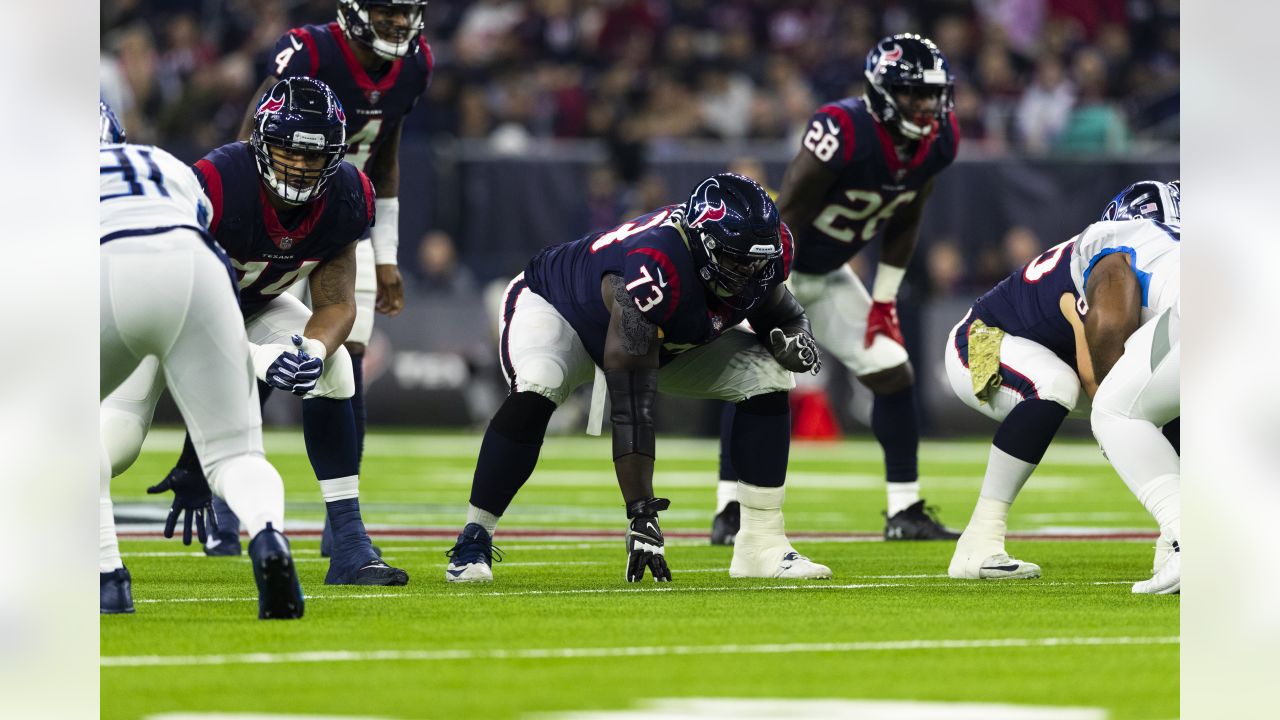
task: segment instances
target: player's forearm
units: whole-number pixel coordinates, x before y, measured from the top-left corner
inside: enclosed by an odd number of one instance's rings
[[[331,356],[345,342],[353,327],[356,314],[355,302],[346,303],[337,303],[316,307],[304,330],[304,335],[308,338],[320,341],[326,348],[327,356]]]
[[[626,504],[654,497],[652,483],[656,444],[653,416],[653,406],[656,399],[657,368],[628,369],[610,368],[604,371],[611,402],[612,440],[614,464],[620,490]]]

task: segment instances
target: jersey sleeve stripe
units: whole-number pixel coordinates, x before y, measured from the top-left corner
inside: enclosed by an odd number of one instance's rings
[[[639,247],[627,254],[640,254],[652,259],[662,271],[661,279],[666,281],[666,290],[668,298],[663,311],[663,321],[669,320],[679,305],[681,294],[680,277],[675,265],[665,253],[655,248],[649,247]]]
[[[304,28],[299,28],[294,31],[302,40],[308,51],[310,63],[309,77],[315,77],[318,71],[319,59],[319,53],[314,38],[308,29]]]
[[[376,194],[371,182],[365,173],[357,169],[361,181],[367,209],[368,225],[371,226],[375,224],[375,204]]]
[[[952,138],[953,152],[958,154],[958,152],[961,140],[961,135],[957,119],[954,113],[948,113],[948,120],[952,133]]]
[[[852,119],[845,110],[836,104],[828,104],[818,110],[823,113],[836,119],[842,130],[841,144],[843,159],[846,163],[850,161],[855,147],[855,134]]]
[[[215,165],[206,159],[202,159],[195,162],[195,167],[201,179],[212,206],[212,215],[209,225],[209,232],[214,235],[217,231],[222,213],[223,203],[223,190],[221,176]]]
[[[782,243],[783,280],[789,277],[791,271],[794,254],[794,243],[792,234],[787,224],[784,222],[780,224],[780,231]]]

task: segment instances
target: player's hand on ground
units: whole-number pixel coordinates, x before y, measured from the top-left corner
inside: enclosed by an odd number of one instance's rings
[[[302,338],[294,334],[293,339],[296,351],[284,349],[269,366],[266,372],[265,381],[271,386],[303,396],[314,389],[323,371],[323,360],[309,356],[302,348]],[[280,348],[284,346],[273,346]]]
[[[867,327],[864,339],[864,348],[870,348],[877,335],[883,335],[905,347],[905,342],[902,335],[896,309],[896,301],[889,302],[873,302],[868,315]]]
[[[375,309],[380,313],[393,317],[402,311],[404,304],[404,289],[401,275],[397,266],[389,264],[378,264],[376,268],[376,290]]]
[[[159,483],[146,489],[148,494],[160,494],[171,490],[175,494],[164,528],[164,537],[172,539],[179,515],[184,517],[183,544],[190,545],[192,540],[192,528],[194,523],[197,537],[202,544],[207,542],[209,531],[217,532],[216,517],[211,505],[212,497],[211,489],[202,474],[175,469]]]
[[[662,498],[653,498],[648,500],[633,503],[627,508],[630,522],[626,538],[628,558],[626,576],[627,582],[641,582],[647,569],[656,582],[671,582],[672,576],[666,562],[664,552],[664,538],[658,523],[657,512],[669,508],[670,500]]]
[[[816,343],[809,333],[802,331],[789,333],[780,328],[773,328],[769,336],[769,348],[772,355],[783,367],[792,372],[799,373],[810,372],[815,375],[821,370],[821,363]]]

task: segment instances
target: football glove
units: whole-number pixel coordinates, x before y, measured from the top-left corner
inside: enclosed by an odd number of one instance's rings
[[[883,335],[905,347],[905,343],[900,329],[896,307],[896,301],[882,302],[877,301],[872,303],[867,322],[867,327],[864,340],[864,348],[870,348],[877,335]]]
[[[630,521],[626,539],[628,558],[626,576],[627,582],[642,582],[647,567],[656,582],[670,582],[672,577],[664,557],[664,538],[658,524],[657,512],[668,509],[670,500],[662,498],[651,498],[633,503],[627,506],[627,514]]]
[[[160,483],[147,488],[147,494],[158,494],[173,490],[174,498],[164,528],[164,538],[172,538],[179,515],[184,516],[183,545],[190,545],[192,540],[192,527],[194,522],[198,539],[203,544],[208,540],[208,531],[217,532],[216,516],[211,506],[212,496],[211,490],[202,473],[195,473],[175,467]]]
[[[302,397],[315,388],[318,380],[323,371],[323,359],[312,357],[304,350],[302,336],[293,335],[292,340],[297,352],[286,350],[281,352],[266,370],[265,381],[271,386],[291,392]]]
[[[773,328],[769,335],[769,350],[778,363],[791,372],[799,373],[810,372],[816,376],[820,370],[821,366],[818,348],[811,334],[802,330],[788,332],[780,328]]]

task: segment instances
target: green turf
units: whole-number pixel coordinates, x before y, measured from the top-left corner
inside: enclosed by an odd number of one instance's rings
[[[121,545],[135,581],[136,615],[103,617],[101,643],[103,658],[184,656],[186,663],[249,653],[394,652],[390,657],[262,664],[107,666],[102,669],[103,718],[132,718],[172,711],[304,713],[390,717],[517,717],[527,713],[631,708],[656,697],[799,697],[904,699],[1101,707],[1113,718],[1173,718],[1178,710],[1178,598],[1133,596],[1127,584],[1150,573],[1150,542],[1082,541],[1011,541],[1010,551],[1043,565],[1043,580],[965,583],[944,578],[952,543],[796,541],[797,548],[834,570],[830,582],[730,581],[726,571],[732,550],[675,540],[667,552],[677,580],[669,586],[622,582],[622,541],[503,540],[507,561],[496,566],[493,586],[449,586],[442,581],[446,540],[380,539],[386,559],[413,576],[408,588],[336,588],[322,585],[325,568],[314,539],[294,540],[309,604],[302,622],[258,622],[250,569],[244,559],[191,557],[177,541],[127,540]],[[470,436],[371,436],[362,481],[362,502],[370,523],[455,528],[461,523],[478,440]],[[793,448],[786,521],[792,531],[878,531],[884,495],[875,444],[861,442]],[[1082,527],[1148,529],[1152,523],[1091,445],[1056,445],[1018,502],[1011,531]],[[622,528],[621,507],[609,470],[607,441],[551,437],[539,469],[504,520],[503,528]],[[657,486],[674,501],[663,528],[702,531],[710,524],[716,449],[711,441],[660,441]],[[927,443],[922,449],[922,486],[950,524],[962,525],[977,495],[987,442]],[[290,519],[319,521],[322,509],[297,436],[268,435],[268,451],[286,478]],[[142,490],[165,473],[177,452],[173,433],[156,433],[134,469],[114,482],[117,503],[154,502]],[[873,643],[946,640],[1021,643],[1021,647],[901,647]],[[1114,644],[1119,637],[1160,644]],[[1042,638],[1063,638],[1060,644],[1033,644]],[[619,656],[628,647],[649,655]]]

